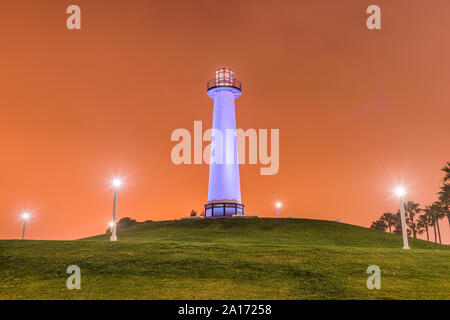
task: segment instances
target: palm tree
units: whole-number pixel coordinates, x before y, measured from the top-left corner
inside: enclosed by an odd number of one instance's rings
[[[435,202],[429,207],[430,211],[430,215],[432,219],[432,223],[435,229],[435,242],[437,242],[436,239],[436,228],[439,238],[439,242],[441,245],[441,236],[440,231],[439,220],[443,218],[445,215],[445,213],[441,206],[439,202]]]
[[[389,212],[385,212],[387,213],[383,213],[383,214],[380,219],[380,220],[384,221],[387,226],[388,230],[389,228],[389,233],[392,234],[392,227],[395,225],[396,217],[393,213]]]
[[[444,183],[442,187],[441,186],[441,190],[438,194],[439,196],[439,200],[440,204],[443,209],[448,220],[449,226],[450,229],[450,183]]]
[[[445,166],[442,168],[441,169],[445,174],[444,179],[444,183],[448,181],[450,181],[450,162],[447,162]]]
[[[373,222],[372,223],[370,227],[371,229],[376,230],[382,231],[386,231],[387,226],[386,223],[381,219],[379,219]]]
[[[443,185],[441,188],[441,191],[437,194],[439,194],[439,200],[441,204],[442,208],[443,207],[448,220],[449,226],[450,228],[450,182],[450,169],[450,162],[447,162],[445,166],[440,169],[444,172]]]
[[[428,226],[431,225],[431,217],[426,213],[424,214],[423,214],[418,217],[418,221],[417,225],[419,228],[418,232],[420,233],[418,234],[422,234],[424,230],[426,231],[427,239],[428,242],[429,240],[429,233]]]
[[[414,202],[415,201],[409,201],[405,204],[406,222],[408,226],[411,230],[414,238],[417,238],[417,221],[414,220],[415,215],[420,213],[421,209],[419,204]]]
[[[434,215],[433,211],[435,210],[432,206],[427,206],[424,208],[425,216],[426,214],[429,218],[430,224],[428,225],[433,226],[434,230],[434,233],[435,243],[437,243],[437,234],[436,225],[434,222]]]
[[[394,228],[394,234],[401,234],[401,223],[400,212],[398,209],[395,215]]]
[[[396,214],[393,216],[395,216],[394,225],[393,223],[394,229],[393,233],[401,235],[402,233],[401,218],[400,214],[400,210],[397,210]],[[411,230],[407,228],[407,235],[410,236],[411,234]]]

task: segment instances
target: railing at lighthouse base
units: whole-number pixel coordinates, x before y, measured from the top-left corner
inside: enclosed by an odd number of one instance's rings
[[[211,202],[206,204],[205,205],[205,218],[230,218],[234,216],[244,216],[244,205],[239,203],[233,202]]]

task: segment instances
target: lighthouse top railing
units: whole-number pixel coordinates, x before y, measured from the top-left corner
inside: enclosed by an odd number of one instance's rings
[[[237,89],[241,91],[242,89],[242,85],[240,81],[234,78],[229,79],[223,78],[225,79],[212,79],[207,82],[207,91],[209,91],[211,89],[219,87],[232,87]]]

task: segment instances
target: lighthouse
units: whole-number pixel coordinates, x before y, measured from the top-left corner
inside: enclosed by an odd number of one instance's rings
[[[207,82],[207,95],[213,99],[213,119],[209,176],[208,202],[205,205],[205,218],[242,216],[244,213],[244,206],[241,202],[240,180],[237,147],[236,122],[235,99],[240,97],[242,88],[241,82],[236,79],[234,74],[229,68],[221,68],[216,71],[215,78]]]

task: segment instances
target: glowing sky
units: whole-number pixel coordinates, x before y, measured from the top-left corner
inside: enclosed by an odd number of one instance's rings
[[[205,127],[210,127],[212,120],[212,100],[206,96],[205,86],[218,67],[230,66],[243,84],[243,94],[236,102],[237,126],[241,128],[280,128],[280,170],[276,176],[259,176],[259,166],[240,166],[242,198],[247,214],[276,217],[275,201],[282,201],[281,215],[334,220],[367,226],[384,212],[398,210],[392,191],[397,183],[402,182],[408,190],[407,198],[426,206],[435,200],[442,176],[440,169],[450,158],[450,43],[448,39],[450,2],[446,0],[424,1],[376,1],[382,9],[382,30],[370,32],[365,25],[367,1],[263,1],[168,0],[164,1],[60,1],[2,0],[1,4],[0,37],[2,41],[0,53],[0,146],[0,238],[19,238],[21,233],[20,211],[27,208],[33,213],[27,228],[27,236],[36,239],[73,239],[104,232],[111,218],[113,194],[109,184],[112,177],[118,174],[125,178],[119,197],[118,217],[129,216],[141,221],[171,219],[188,215],[191,209],[201,211],[208,192],[208,165],[175,166],[171,161],[171,132],[177,128],[193,129],[193,120],[202,120]],[[74,3],[82,8],[82,31],[67,31],[65,23],[67,6]],[[449,222],[441,220],[444,242],[450,243]]]

